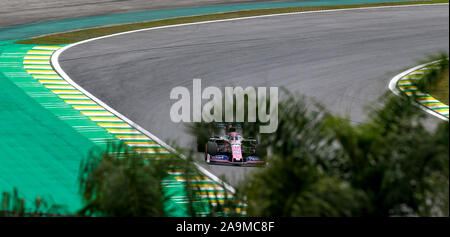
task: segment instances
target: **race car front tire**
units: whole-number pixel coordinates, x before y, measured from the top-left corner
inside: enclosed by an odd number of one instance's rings
[[[217,143],[213,142],[208,142],[207,144],[206,151],[207,149],[207,154],[211,155],[213,156],[217,154],[218,148]]]

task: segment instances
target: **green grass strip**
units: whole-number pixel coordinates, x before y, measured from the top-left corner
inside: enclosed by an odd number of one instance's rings
[[[80,115],[42,86],[23,69],[22,62],[25,55],[33,46],[29,45],[8,45],[8,47],[0,47],[0,178],[0,192],[12,192],[14,188],[18,188],[20,195],[25,198],[26,211],[34,206],[35,197],[41,197],[49,204],[56,204],[63,205],[62,209],[57,212],[61,214],[73,213],[82,206],[81,197],[78,192],[78,170],[81,160],[86,157],[90,149],[99,145],[88,138],[107,136],[107,132],[83,130],[76,130],[73,123],[77,121],[77,126],[93,126],[90,121],[82,120],[63,120],[60,118]]]
[[[447,70],[443,72],[442,73],[442,78],[437,84],[437,85],[431,87],[430,90],[429,94],[431,95],[438,100],[447,105],[449,105],[449,71]]]

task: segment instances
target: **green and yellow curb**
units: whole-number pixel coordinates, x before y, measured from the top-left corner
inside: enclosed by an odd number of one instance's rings
[[[445,121],[449,121],[449,106],[441,102],[429,94],[423,92],[418,89],[415,82],[423,79],[424,75],[428,72],[439,67],[438,62],[430,62],[432,63],[423,64],[407,70],[397,75],[390,81],[389,88],[391,91],[398,95],[401,93],[405,94],[408,96],[414,96],[417,103],[420,107],[427,112]]]

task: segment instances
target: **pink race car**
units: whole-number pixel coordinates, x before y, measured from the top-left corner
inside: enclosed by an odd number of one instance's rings
[[[208,163],[240,165],[264,165],[265,163],[263,158],[265,155],[265,150],[258,143],[256,139],[248,138],[250,139],[244,139],[236,127],[228,126],[229,127],[224,126],[224,135],[220,136],[212,136],[207,143],[205,149],[205,161]]]

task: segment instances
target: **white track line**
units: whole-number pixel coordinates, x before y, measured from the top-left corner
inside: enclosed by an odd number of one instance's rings
[[[181,158],[186,159],[186,157],[178,152],[160,139],[121,114],[91,94],[76,83],[64,72],[59,63],[59,57],[61,53],[70,48],[81,44],[96,40],[127,34],[145,31],[176,27],[194,25],[242,20],[278,16],[284,16],[302,14],[304,14],[334,12],[346,11],[369,10],[376,9],[395,8],[429,6],[442,5],[448,5],[448,3],[444,3],[440,4],[421,4],[409,5],[391,6],[369,7],[342,9],[337,9],[313,11],[298,12],[264,15],[227,19],[208,21],[189,23],[157,27],[135,30],[113,34],[89,39],[85,40],[65,46],[57,50],[51,57],[51,63],[55,71],[63,78],[72,85],[101,106],[109,111],[149,137],[171,152],[180,156]],[[196,167],[206,176],[225,187],[229,192],[235,193],[235,189],[230,185],[222,181],[216,176],[195,162]]]

